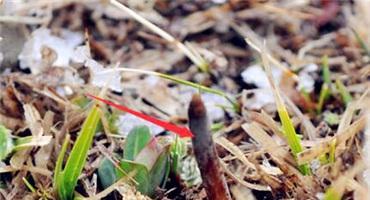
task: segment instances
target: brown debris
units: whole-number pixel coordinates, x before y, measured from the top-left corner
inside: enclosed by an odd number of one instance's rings
[[[235,112],[221,102],[203,102],[210,115],[218,115],[220,109],[224,114],[218,119],[208,123],[204,114],[205,108],[196,103],[191,104],[191,117],[187,119],[188,104],[195,89],[150,75],[126,72],[120,73],[123,92],[107,92],[106,98],[152,116],[178,124],[185,124],[189,121],[194,132],[208,135],[194,138],[194,150],[203,153],[208,153],[218,173],[201,166],[201,171],[214,174],[203,176],[204,185],[187,186],[178,177],[176,185],[170,180],[159,192],[162,199],[206,199],[210,189],[229,200],[228,188],[235,199],[316,199],[333,185],[343,191],[343,199],[355,199],[367,196],[363,167],[358,167],[359,163],[368,162],[362,149],[366,139],[366,115],[369,102],[370,58],[360,40],[369,48],[370,44],[370,5],[364,1],[343,1],[331,0],[295,1],[286,0],[272,1],[244,0],[218,1],[120,1],[168,33],[200,54],[210,65],[210,73],[203,73],[180,51],[172,44],[105,1],[68,1],[54,2],[35,0],[19,4],[3,2],[0,19],[3,33],[8,26],[11,33],[1,35],[0,42],[0,72],[0,123],[9,129],[15,137],[42,135],[52,138],[46,146],[16,151],[0,162],[0,181],[4,187],[0,188],[0,199],[51,199],[56,198],[52,184],[52,175],[63,138],[69,134],[73,143],[86,116],[86,105],[76,103],[86,93],[97,93],[102,89],[92,84],[93,74],[85,63],[71,62],[65,66],[54,65],[56,61],[72,52],[65,51],[59,56],[54,46],[42,45],[39,53],[32,49],[29,54],[40,53],[39,74],[32,74],[29,69],[23,68],[18,55],[25,42],[39,26],[50,30],[53,36],[62,36],[66,30],[80,33],[89,32],[92,60],[101,63],[105,69],[119,62],[121,67],[153,71],[167,74],[223,91],[241,106],[241,113]],[[244,42],[244,36],[265,43],[266,51],[271,57],[273,71],[284,71],[283,75],[275,79],[283,94],[283,99],[305,150],[296,159],[292,156],[273,103],[264,106],[260,109],[252,109],[247,106],[261,89],[258,85],[245,81],[241,75],[246,69],[261,64],[254,48]],[[111,130],[109,115],[103,116],[102,127],[96,135],[88,156],[88,160],[78,183],[77,192],[90,199],[109,198],[113,196],[118,198],[149,199],[124,182],[118,182],[106,191],[101,187],[96,171],[103,157],[109,158],[118,166],[117,154],[121,154],[125,143],[125,133],[118,128],[118,134]],[[328,58],[331,79],[330,96],[324,103],[321,113],[316,111],[322,84],[322,58],[325,54]],[[308,65],[315,65],[316,69],[307,74],[313,81],[313,91],[304,91],[298,88],[302,73]],[[345,105],[334,80],[341,80],[353,99],[350,104]],[[311,167],[312,176],[304,176],[296,169],[300,163],[306,163]],[[195,147],[202,141],[211,142],[214,137],[216,148],[208,144],[200,150]],[[30,192],[23,181],[23,176],[36,188],[36,192]],[[113,109],[105,109],[103,113],[125,114]],[[260,101],[268,99],[268,87]],[[331,151],[335,151],[333,163],[329,158]],[[353,30],[357,32],[360,39],[356,38]],[[215,175],[221,178],[214,183]],[[188,151],[186,156],[192,155],[192,151]]]

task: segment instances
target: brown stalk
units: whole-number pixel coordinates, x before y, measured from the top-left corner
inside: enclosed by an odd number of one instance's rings
[[[231,200],[231,198],[218,158],[219,160],[216,150],[213,139],[211,134],[205,107],[199,95],[195,94],[192,98],[189,108],[188,112],[189,118],[189,123],[190,129],[194,136],[192,140],[193,147],[195,156],[200,170],[203,182],[203,185],[207,193],[208,199],[215,200]]]

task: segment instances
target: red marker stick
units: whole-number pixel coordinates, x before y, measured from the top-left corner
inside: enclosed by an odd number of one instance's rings
[[[89,94],[85,95],[91,98],[102,102],[113,107],[125,112],[129,113],[138,117],[145,120],[162,127],[167,130],[173,132],[181,137],[193,137],[193,135],[189,129],[185,127],[180,127],[165,121],[160,120],[149,116],[131,109],[121,105],[117,104],[105,99]]]

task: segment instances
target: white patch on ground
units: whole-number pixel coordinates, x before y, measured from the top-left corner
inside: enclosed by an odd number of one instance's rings
[[[218,4],[222,4],[226,2],[226,0],[212,0],[213,3]]]
[[[262,67],[259,65],[254,65],[250,66],[245,70],[241,73],[242,78],[245,83],[252,84],[256,85],[258,88],[270,88],[270,85],[266,74]],[[281,79],[282,75],[282,71],[279,69],[275,67],[272,67],[272,74],[277,84],[278,83],[279,83]]]
[[[309,64],[305,66],[304,67],[299,73],[298,76],[299,81],[296,89],[300,91],[300,90],[304,89],[305,91],[309,93],[313,91],[314,89],[315,79],[309,74],[318,70],[318,66],[315,64]]]
[[[325,194],[321,192],[319,192],[316,194],[316,198],[320,200],[323,200],[325,198]]]
[[[83,42],[83,36],[81,33],[73,32],[66,30],[62,30],[60,37],[52,35],[50,30],[45,28],[41,28],[36,30],[32,33],[31,38],[25,43],[23,48],[21,52],[18,57],[20,62],[20,66],[23,70],[29,68],[33,74],[39,74],[42,70],[42,56],[41,51],[43,47],[47,47],[51,49],[55,52],[57,56],[56,60],[52,64],[53,66],[64,67],[68,66],[71,58],[74,52],[74,48],[78,45]]]
[[[136,126],[143,125],[148,126],[148,127],[150,130],[152,135],[156,135],[164,131],[165,130],[161,127],[149,122],[137,117],[130,114],[123,114],[125,115],[120,115],[117,121],[116,120],[116,125],[118,128],[118,130],[119,134],[125,137],[127,137],[128,133]]]
[[[84,63],[84,65],[90,69],[91,75],[91,84],[98,87],[103,87],[107,84],[108,84],[108,88],[113,90],[114,91],[118,92],[122,92],[121,77],[120,73],[112,71],[112,72],[103,73],[101,72],[108,68],[105,68],[99,63],[91,58],[90,53],[87,47],[85,46],[80,46],[75,49],[75,50],[71,58],[72,61],[78,63]]]
[[[211,123],[212,122],[213,122],[221,120],[224,118],[225,112],[220,106],[228,107],[232,107],[231,103],[224,98],[224,97],[211,93],[204,93],[200,95],[202,99],[206,108],[208,117]],[[179,99],[185,106],[186,104],[186,110],[188,109],[188,105],[192,98],[193,94],[197,93],[200,91],[193,88],[188,87],[184,87],[179,91],[181,92],[175,91],[175,92],[179,93],[180,97]],[[176,88],[173,90],[177,90]]]
[[[267,78],[267,76],[261,65],[251,65],[253,66],[249,66],[246,70],[243,71],[241,75],[245,83],[252,84],[256,85],[258,88],[270,88],[270,84]],[[272,69],[272,75],[275,79],[277,83],[279,83],[281,78],[281,74],[282,74],[281,70],[275,67],[273,68]]]
[[[145,79],[145,81],[146,85],[150,87],[154,87],[159,83],[160,79],[159,77],[155,76],[147,76]]]
[[[69,96],[73,94],[73,91],[71,87],[67,86],[63,86],[63,87],[60,86],[56,88],[56,92],[61,96]]]
[[[258,110],[265,106],[269,104],[273,104],[274,102],[274,97],[272,91],[269,89],[260,89],[262,90],[257,90],[253,91],[253,97],[249,98],[248,99],[245,105],[246,105],[247,108],[252,109],[256,109]]]
[[[269,104],[273,104],[275,102],[273,94],[268,80],[267,75],[263,69],[260,65],[252,65],[242,72],[241,75],[243,79],[244,82],[249,84],[253,84],[261,90],[256,90],[252,93],[254,94],[252,98],[248,99],[246,103],[246,107],[250,109],[260,109],[265,106]],[[277,84],[279,84],[280,81],[282,76],[282,72],[279,68],[273,67],[272,70],[272,74]]]

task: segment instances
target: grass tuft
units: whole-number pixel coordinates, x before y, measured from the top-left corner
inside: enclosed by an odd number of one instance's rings
[[[69,141],[69,134],[66,138],[59,155],[57,161],[54,174],[54,185],[56,188],[59,198],[63,200],[69,200],[73,198],[74,193],[74,189],[77,184],[78,178],[82,171],[86,161],[88,153],[88,151],[92,144],[93,140],[98,124],[100,120],[100,115],[99,108],[98,104],[94,104],[90,110],[88,115],[82,126],[82,128],[70,153],[65,166],[62,171],[62,165],[65,153],[67,149]]]
[[[274,81],[270,65],[264,50],[260,54],[262,58],[262,62],[267,74],[269,82],[273,92],[276,104],[279,117],[282,124],[284,135],[289,146],[295,158],[297,158],[297,154],[303,151],[303,148],[299,137],[295,130],[294,126],[291,119],[290,119],[289,115],[279,91],[278,87]],[[298,167],[302,174],[305,175],[310,175],[310,169],[308,164],[303,164]]]

